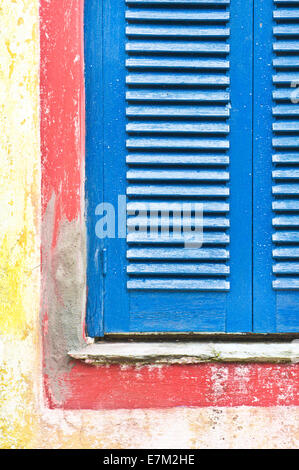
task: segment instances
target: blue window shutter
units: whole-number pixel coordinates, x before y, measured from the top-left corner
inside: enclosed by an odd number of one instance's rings
[[[255,58],[255,79],[254,83],[255,105],[254,136],[255,140],[254,155],[254,205],[255,209],[253,222],[254,232],[254,332],[299,332],[299,230],[299,219],[298,215],[299,205],[299,112],[296,88],[299,84],[299,1],[285,1],[263,2],[259,0],[256,5],[255,41],[256,45]]]
[[[104,333],[128,332],[252,332],[252,59],[252,2],[221,0],[116,0],[102,2],[103,11],[99,11],[98,2],[85,2],[86,51],[92,66],[86,67],[88,100],[86,110],[91,119],[98,118],[96,131],[87,123],[87,165],[88,221],[91,232],[96,224],[95,205],[103,200],[118,208],[118,195],[127,195],[128,231],[126,238],[99,240],[89,234],[89,250],[87,323],[89,336],[100,336]],[[160,212],[165,206],[169,209],[177,203],[202,202],[204,211],[204,242],[202,248],[188,249],[178,240],[160,239],[149,242],[145,228],[146,219],[138,232],[131,230],[136,221],[137,212],[146,200]],[[157,223],[163,227],[163,216],[158,212]],[[103,283],[103,289],[95,288],[98,278]],[[106,272],[100,272],[100,264],[108,266]],[[100,34],[100,14],[104,33]],[[101,61],[95,65],[92,55]],[[108,256],[103,263],[103,252]],[[104,170],[99,170],[102,161]]]

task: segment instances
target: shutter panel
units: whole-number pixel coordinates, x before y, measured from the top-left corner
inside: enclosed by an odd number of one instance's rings
[[[127,237],[105,240],[107,271],[105,275],[104,320],[97,328],[95,319],[89,330],[90,336],[100,336],[104,333],[157,332],[203,332],[250,331],[252,318],[251,289],[251,212],[252,118],[251,71],[252,49],[252,3],[241,8],[246,18],[240,23],[241,1],[217,0],[117,0],[103,3],[103,76],[102,88],[103,110],[102,129],[104,172],[103,178],[104,200],[117,207],[119,194],[127,194]],[[181,234],[182,220],[177,215],[177,206],[201,203],[203,208],[203,246],[185,248],[186,236]],[[171,236],[164,236],[164,230],[170,220]],[[101,185],[94,166],[94,186]],[[150,221],[158,234],[153,237],[149,230]],[[155,214],[144,212],[144,203]],[[187,222],[195,222],[192,211]],[[97,301],[93,301],[94,307],[100,303],[100,296]],[[244,48],[238,47],[242,38]]]
[[[293,30],[299,27],[299,1],[288,3],[288,8],[281,2],[275,2],[277,7],[274,11],[274,57],[273,61],[274,71],[273,81],[274,85],[273,96],[275,104],[273,108],[273,147],[276,152],[273,156],[274,167],[273,172],[273,209],[275,213],[273,220],[274,233],[273,240],[275,247],[273,251],[274,264],[273,269],[274,275],[273,288],[277,290],[299,290],[298,264],[299,244],[299,169],[298,163],[299,155],[296,151],[299,147],[299,118],[296,88],[299,84],[299,33]]]
[[[293,332],[299,330],[299,203],[299,131],[298,92],[296,88],[299,84],[299,1],[289,1],[275,0],[271,5],[261,5],[256,22],[256,34],[258,46],[256,66],[256,84],[257,90],[256,105],[257,127],[255,137],[264,139],[263,148],[259,143],[256,147],[255,160],[259,159],[257,177],[255,181],[256,205],[260,204],[260,214],[253,219],[256,235],[256,270],[254,274],[256,281],[254,296],[256,307],[254,313],[256,331],[271,332]],[[263,84],[257,84],[261,77],[264,77]],[[259,22],[265,25],[264,29],[258,27]],[[269,177],[272,172],[272,185]],[[272,197],[270,193],[270,186],[272,186]],[[262,246],[266,247],[263,254]],[[263,268],[265,274],[260,274]],[[272,231],[270,225],[272,219]]]

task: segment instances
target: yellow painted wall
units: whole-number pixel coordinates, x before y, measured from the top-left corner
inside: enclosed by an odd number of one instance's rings
[[[39,211],[40,177],[39,154],[38,59],[39,54],[38,31],[38,2],[30,0],[0,0],[0,172],[0,360],[0,447],[27,447],[36,433],[33,400],[33,392],[38,362],[37,324],[39,303]]]
[[[0,448],[78,448],[99,447],[110,448],[161,447],[181,448],[204,447],[296,447],[299,439],[299,410],[291,407],[194,409],[111,411],[75,411],[49,410],[44,406],[41,390],[39,327],[40,280],[39,276],[40,256],[40,163],[39,140],[39,92],[38,75],[39,69],[38,0],[0,0],[0,242]]]

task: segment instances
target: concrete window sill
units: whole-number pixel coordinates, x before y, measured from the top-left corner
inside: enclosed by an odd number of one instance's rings
[[[294,340],[287,342],[256,343],[252,342],[228,342],[224,343],[216,342],[202,342],[198,341],[182,342],[159,342],[155,341],[133,342],[101,342],[90,344],[83,348],[78,350],[73,350],[68,353],[71,358],[79,360],[89,364],[99,365],[112,364],[134,364],[138,365],[171,364],[193,364],[207,362],[240,362],[299,363],[299,340]]]

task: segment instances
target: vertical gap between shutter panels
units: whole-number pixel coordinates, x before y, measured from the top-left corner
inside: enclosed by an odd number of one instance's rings
[[[105,170],[104,157],[105,153],[104,124],[105,116],[104,81],[105,68],[104,49],[104,42],[105,38],[104,31],[104,0],[101,3],[102,26],[101,31],[101,42],[102,52],[101,57],[102,65],[101,63],[102,78],[101,76],[102,84],[102,99],[101,99],[103,107],[103,117],[101,121],[102,131],[102,153],[103,157],[102,168],[103,166],[102,175],[102,184],[103,192],[102,190],[103,198],[104,203],[106,199],[105,190]],[[101,240],[101,249],[102,251],[100,255],[101,256],[102,270],[103,293],[102,296],[102,326],[104,332],[105,330],[105,303],[106,281],[106,277],[104,274],[104,260],[103,256],[105,247],[105,240]]]
[[[252,160],[251,164],[252,172],[252,177],[251,182],[252,188],[252,217],[251,221],[252,239],[252,246],[251,250],[252,256],[251,286],[252,286],[252,308],[251,327],[253,332],[254,322],[254,261],[254,242],[255,244],[254,235],[254,200],[254,139],[254,130],[255,108],[255,89],[254,85],[255,77],[255,69],[254,65],[255,57],[255,0],[252,0],[252,13],[253,17],[252,22]]]

